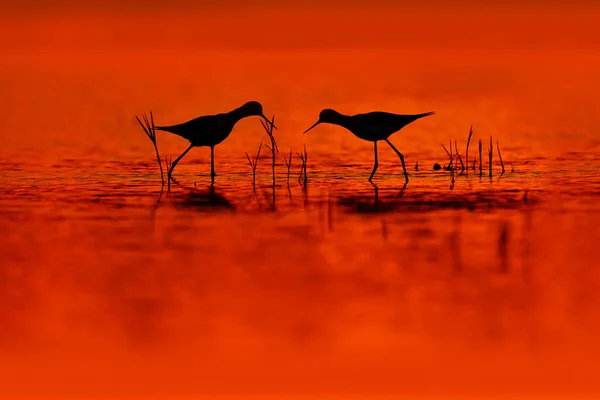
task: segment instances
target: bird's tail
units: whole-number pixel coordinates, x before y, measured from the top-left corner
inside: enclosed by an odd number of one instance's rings
[[[435,113],[435,111],[430,111],[432,112],[428,112],[420,114],[415,115],[416,119],[421,118],[432,115],[436,114]]]

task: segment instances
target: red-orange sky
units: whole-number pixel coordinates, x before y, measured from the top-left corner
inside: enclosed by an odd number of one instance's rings
[[[489,3],[428,1],[422,2],[288,2],[284,5],[266,1],[244,3],[240,1],[210,2],[168,2],[117,1],[89,3],[12,0],[0,14],[0,62],[3,68],[3,122],[8,129],[0,133],[8,147],[31,134],[38,139],[25,141],[29,145],[72,132],[67,138],[71,144],[76,131],[73,116],[67,125],[62,115],[81,114],[78,92],[90,93],[89,85],[113,98],[103,113],[122,115],[121,119],[105,119],[114,135],[94,135],[94,141],[114,142],[133,113],[150,106],[163,111],[159,118],[176,121],[233,107],[249,98],[259,97],[278,116],[291,140],[324,105],[343,99],[342,109],[349,113],[372,109],[393,109],[408,112],[436,109],[438,117],[428,123],[439,124],[442,138],[452,126],[462,130],[471,124],[503,133],[535,126],[541,137],[567,131],[566,137],[590,137],[596,133],[596,114],[600,36],[595,33],[600,7],[592,2],[526,2],[506,1]],[[31,113],[57,122],[53,133],[29,120]],[[564,143],[557,141],[548,144],[531,143],[531,148],[562,150]],[[30,130],[15,138],[9,131],[26,125]],[[383,48],[376,56],[352,50]],[[137,126],[129,136],[137,144]],[[172,90],[179,83],[184,92]],[[49,103],[55,110],[48,116]],[[488,109],[475,108],[485,103]]]
[[[508,1],[485,3],[472,1],[450,2],[435,1],[415,2],[372,2],[368,1],[288,2],[284,5],[269,1],[254,2],[226,1],[191,2],[187,1],[165,2],[117,1],[80,4],[74,1],[14,1],[4,2],[0,44],[7,51],[35,47],[72,46],[90,48],[107,45],[111,47],[137,47],[147,45],[244,48],[360,48],[371,47],[417,48],[571,48],[599,49],[600,35],[595,34],[600,7],[592,2],[525,2]]]

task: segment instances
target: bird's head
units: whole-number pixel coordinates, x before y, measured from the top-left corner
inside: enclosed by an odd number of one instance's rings
[[[341,115],[341,114],[336,111],[332,109],[324,109],[320,112],[318,121],[305,131],[304,133],[306,133],[321,123],[336,123],[339,119]]]
[[[250,116],[259,116],[265,120],[270,126],[271,122],[264,114],[263,109],[263,108],[260,102],[256,101],[250,101],[246,103],[241,107],[245,115]],[[277,129],[274,124],[273,128]]]

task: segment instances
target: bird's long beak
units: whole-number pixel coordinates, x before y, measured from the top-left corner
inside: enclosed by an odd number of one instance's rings
[[[259,115],[270,125],[274,128],[272,129],[277,129],[277,127],[263,114]]]
[[[305,134],[309,131],[315,127],[322,122],[320,120],[318,121],[305,131],[304,134]]]

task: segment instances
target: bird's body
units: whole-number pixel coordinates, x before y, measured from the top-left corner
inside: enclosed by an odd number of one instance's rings
[[[326,109],[320,112],[318,121],[305,131],[305,133],[321,123],[327,123],[337,125],[345,128],[359,138],[374,143],[375,159],[374,168],[369,179],[371,182],[378,165],[377,142],[383,140],[387,142],[398,155],[402,163],[406,180],[408,183],[408,174],[407,174],[403,156],[392,144],[389,140],[389,137],[400,130],[407,125],[421,118],[435,114],[435,112],[430,112],[418,114],[397,114],[379,111],[353,115],[344,115],[334,110]]]
[[[180,124],[168,126],[158,126],[154,129],[173,133],[189,141],[190,145],[172,164],[168,174],[169,178],[174,168],[181,158],[193,147],[211,147],[211,180],[214,184],[214,147],[222,142],[229,136],[237,122],[244,118],[251,116],[259,116],[269,122],[263,113],[261,104],[255,101],[250,101],[238,108],[229,112],[212,115],[201,116]]]
[[[187,140],[196,147],[201,147],[205,146],[210,147],[218,145],[228,137],[236,123],[244,117],[237,115],[231,115],[235,112],[229,113],[222,113],[214,115],[201,116],[180,124],[169,126],[157,126],[155,129],[172,133],[177,135]]]
[[[347,129],[360,139],[373,142],[387,139],[402,128],[420,118],[434,114],[429,113],[409,115],[396,114],[378,111],[368,113],[346,116],[342,115],[340,121],[339,125]]]

